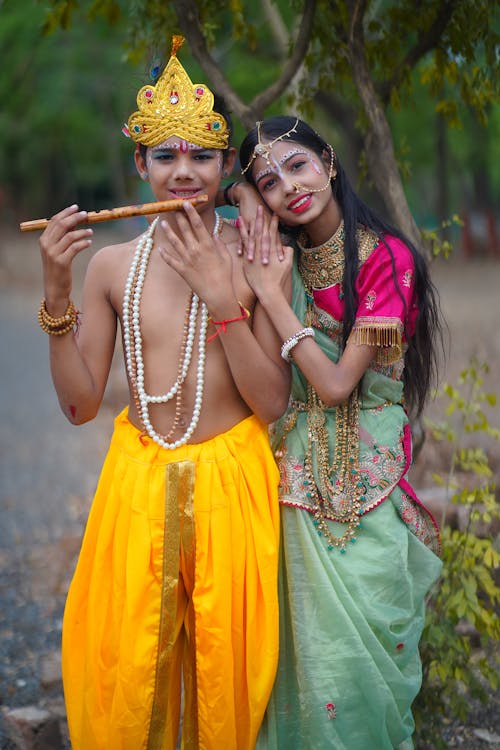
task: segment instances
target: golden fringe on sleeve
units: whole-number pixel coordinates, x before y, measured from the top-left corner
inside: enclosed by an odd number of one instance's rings
[[[402,324],[398,319],[372,318],[358,318],[349,336],[348,342],[357,345],[369,345],[378,347],[376,358],[377,363],[383,365],[391,364],[398,361],[402,356]]]

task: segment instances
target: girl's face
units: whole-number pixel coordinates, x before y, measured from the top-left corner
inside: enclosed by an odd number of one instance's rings
[[[230,151],[224,163],[222,150],[206,149],[174,136],[162,143],[147,149],[145,161],[136,151],[136,163],[139,173],[147,175],[153,192],[158,200],[187,199],[205,194],[209,196],[208,205],[213,206],[222,176],[223,168],[231,169],[235,158],[234,148]]]
[[[330,184],[330,177],[335,177],[335,169],[331,176],[329,155],[325,154],[326,161],[317,156],[313,151],[290,139],[287,139],[274,144],[267,154],[256,158],[252,166],[252,173],[257,189],[271,210],[278,215],[281,221],[288,226],[304,226],[325,218],[328,212],[335,204]]]

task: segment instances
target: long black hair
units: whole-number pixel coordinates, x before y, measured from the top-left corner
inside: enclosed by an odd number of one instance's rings
[[[355,283],[359,270],[359,257],[356,233],[358,225],[364,225],[374,231],[385,245],[390,253],[396,287],[403,301],[405,301],[396,278],[394,256],[389,246],[384,239],[384,235],[392,235],[403,241],[412,253],[415,266],[415,290],[419,311],[414,335],[409,339],[405,359],[405,368],[403,376],[405,399],[408,409],[418,415],[422,412],[431,386],[438,381],[438,343],[443,344],[443,327],[437,291],[431,279],[425,258],[419,251],[403,234],[380,217],[362,201],[352,188],[341,164],[335,154],[334,163],[337,177],[331,181],[332,192],[342,212],[345,232],[344,254],[345,258],[343,289],[345,307],[343,325],[344,346],[354,325],[358,302]],[[276,116],[264,120],[260,125],[260,134],[271,141],[292,130],[287,140],[301,144],[315,153],[322,159],[332,149],[321,136],[306,123],[290,116]],[[255,147],[259,139],[259,133],[256,127],[247,134],[241,145],[239,156],[242,169],[246,169],[252,160]],[[251,167],[245,171],[246,179],[255,186]],[[287,232],[296,235],[300,229],[287,228]]]

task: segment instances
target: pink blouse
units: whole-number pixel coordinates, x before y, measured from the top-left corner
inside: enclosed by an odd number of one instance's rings
[[[402,358],[404,344],[414,333],[418,311],[418,307],[414,291],[414,259],[407,245],[396,237],[388,235],[384,238],[392,251],[394,258],[394,271],[389,251],[384,243],[380,242],[361,266],[356,282],[356,287],[359,303],[354,326],[349,339],[352,343],[376,345],[381,348],[377,361],[381,364],[393,363]],[[313,292],[316,305],[337,321],[342,322],[344,314],[344,306],[341,283]]]

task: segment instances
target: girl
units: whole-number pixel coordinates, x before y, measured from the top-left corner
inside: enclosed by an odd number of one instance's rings
[[[245,241],[255,242],[257,262],[246,261],[246,276],[283,341],[282,357],[293,364],[292,393],[287,411],[272,429],[273,446],[279,463],[282,536],[280,571],[280,656],[278,673],[257,748],[291,750],[381,750],[411,748],[414,727],[411,705],[422,683],[418,644],[424,622],[424,598],[441,571],[437,524],[417,498],[406,477],[412,459],[408,413],[421,414],[436,368],[435,341],[441,330],[437,298],[422,256],[400,233],[376,216],[354,193],[332,147],[305,123],[290,117],[274,117],[259,123],[246,137],[239,151],[243,174],[292,239],[295,248],[281,248],[278,239],[266,230],[261,207],[250,235],[243,217],[239,223]],[[249,187],[237,182],[225,190],[231,201],[248,200]],[[293,264],[293,288],[291,304],[286,284]]]

